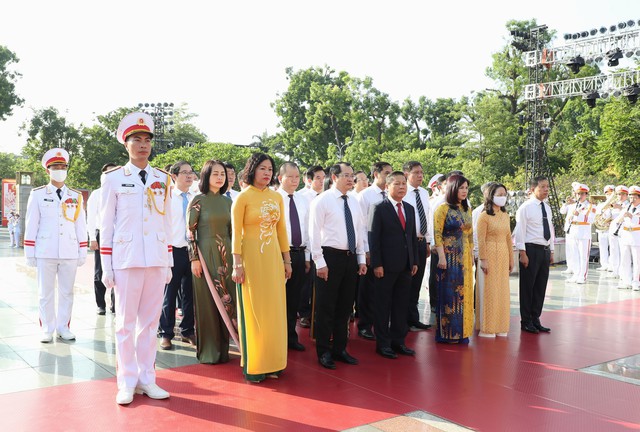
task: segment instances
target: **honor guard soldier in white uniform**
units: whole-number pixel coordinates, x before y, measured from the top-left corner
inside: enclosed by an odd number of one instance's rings
[[[585,184],[580,184],[574,190],[578,196],[578,200],[573,211],[568,213],[570,221],[571,239],[573,243],[573,250],[575,266],[573,277],[567,280],[567,282],[574,282],[578,284],[586,284],[591,245],[591,225],[595,219],[596,211],[596,207],[587,200],[589,189]]]
[[[629,200],[630,202],[626,208],[622,210],[616,221],[616,225],[620,226],[621,230],[619,231],[621,256],[619,269],[620,275],[619,289],[627,289],[631,287],[636,291],[640,291],[640,187],[632,185],[629,189]]]
[[[609,266],[608,271],[611,272],[611,277],[615,278],[619,277],[620,259],[621,250],[620,239],[621,224],[617,222],[618,216],[629,206],[628,197],[629,188],[624,185],[619,185],[615,187],[616,201],[609,210],[606,211],[606,217],[610,219],[612,222],[609,227]]]
[[[134,393],[146,395],[154,399],[164,399],[169,397],[169,393],[157,386],[154,365],[156,357],[156,334],[163,302],[164,286],[171,281],[173,260],[170,240],[171,235],[170,174],[149,165],[148,160],[151,153],[153,132],[153,119],[145,113],[131,113],[122,120],[117,131],[117,140],[125,145],[130,161],[122,167],[106,172],[102,177],[100,245],[104,284],[108,289],[115,286],[116,312],[115,326],[118,393],[116,397],[117,404],[129,404],[133,399]]]
[[[42,159],[42,164],[51,178],[49,184],[33,189],[28,199],[24,245],[27,265],[37,268],[37,276],[39,296],[39,315],[43,333],[40,342],[47,343],[52,341],[53,332],[56,331],[58,338],[65,340],[75,340],[75,336],[69,329],[73,303],[73,289],[77,268],[85,263],[87,255],[87,230],[82,195],[79,191],[68,188],[65,184],[69,159],[68,152],[61,148],[55,148],[46,152]],[[58,286],[58,300],[57,313],[55,307],[55,288],[56,278]]]

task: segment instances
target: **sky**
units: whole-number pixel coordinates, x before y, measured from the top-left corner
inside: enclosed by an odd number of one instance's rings
[[[300,69],[328,65],[338,71],[343,69],[353,76],[373,78],[374,86],[395,100],[448,97],[457,98],[494,85],[484,74],[493,54],[509,42],[506,21],[534,19],[558,33],[554,47],[565,43],[561,35],[640,18],[640,0],[539,0],[531,3],[508,0],[479,0],[437,1],[415,0],[377,1],[343,0],[305,1],[301,0],[233,1],[158,0],[62,1],[21,0],[8,2],[1,7],[0,41],[21,59],[14,69],[23,75],[17,82],[17,94],[26,101],[10,118],[0,124],[0,152],[19,153],[26,140],[19,127],[33,116],[33,110],[53,106],[74,125],[92,125],[96,116],[124,106],[136,106],[140,102],[161,102],[186,103],[189,112],[199,115],[193,122],[211,141],[250,144],[254,135],[277,132],[278,119],[270,105],[287,87],[285,68]]]

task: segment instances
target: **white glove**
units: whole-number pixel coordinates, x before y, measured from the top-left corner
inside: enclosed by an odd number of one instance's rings
[[[34,257],[28,257],[27,256],[26,261],[27,266],[32,267],[36,267],[37,265],[37,259]]]
[[[166,277],[165,284],[169,284],[171,281],[173,276],[172,272],[172,268],[171,267],[167,267],[167,272]]]
[[[86,257],[83,257],[78,259],[77,266],[80,267],[84,265],[86,261]]]
[[[113,271],[109,271],[103,270],[102,281],[105,286],[105,287],[109,289],[114,287],[115,285],[115,280],[114,273]]]

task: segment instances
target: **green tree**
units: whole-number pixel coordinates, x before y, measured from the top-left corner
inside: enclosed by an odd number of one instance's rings
[[[289,85],[286,91],[280,95],[272,105],[279,119],[279,125],[284,130],[279,135],[280,154],[305,166],[320,164],[324,165],[329,159],[333,159],[332,154],[342,153],[352,141],[352,134],[350,118],[352,99],[352,94],[350,89],[351,77],[344,71],[338,73],[326,65],[324,68],[316,67],[295,71],[291,68],[286,69]],[[330,153],[329,147],[334,148]]]
[[[216,159],[231,163],[235,166],[237,171],[241,170],[245,165],[247,160],[254,152],[259,150],[255,148],[239,146],[227,143],[202,143],[189,147],[182,147],[171,150],[154,158],[152,165],[160,168],[164,168],[164,166],[182,160],[189,162],[195,171],[200,171],[206,161],[212,159]]]
[[[61,116],[57,109],[53,107],[34,110],[34,114],[31,120],[23,125],[22,128],[27,134],[27,143],[23,149],[23,153],[29,158],[39,160],[45,152],[52,148],[64,148],[69,154],[71,159],[76,155],[80,146],[81,137],[79,129],[67,121],[65,117]]]
[[[17,171],[19,170],[20,162],[20,157],[12,153],[8,153],[0,152],[0,179],[14,179]]]
[[[13,70],[12,66],[20,61],[18,57],[5,46],[0,45],[0,121],[6,120],[12,113],[13,107],[20,106],[23,104],[24,100],[17,95],[15,89],[15,85],[18,78],[21,77],[21,74]]]

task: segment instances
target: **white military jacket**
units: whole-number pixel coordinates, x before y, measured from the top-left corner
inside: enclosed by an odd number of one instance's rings
[[[140,169],[129,163],[123,166],[107,172],[102,176],[100,226],[100,251],[103,268],[117,270],[130,268],[159,267],[173,267],[172,247],[170,243],[171,233],[171,178],[169,174],[161,170],[148,166],[144,169],[147,173],[146,184],[143,184],[139,176]]]
[[[569,206],[567,216],[567,220],[570,221],[571,228],[570,233],[571,237],[578,239],[591,239],[591,226],[595,219],[596,213],[596,206],[595,206],[586,199],[583,203],[576,203]],[[578,215],[574,215],[576,208],[579,213]]]
[[[632,205],[624,209],[620,214],[617,221],[622,224],[621,230],[619,232],[620,240],[623,245],[632,246],[640,246],[640,205],[636,207]],[[631,217],[625,217],[626,212],[631,213]]]
[[[62,200],[58,197],[55,186],[49,184],[32,190],[28,200],[25,224],[24,246],[26,258],[74,259],[87,258],[87,241],[86,218],[83,206],[82,194],[78,191],[68,188],[65,184],[62,188]]]

